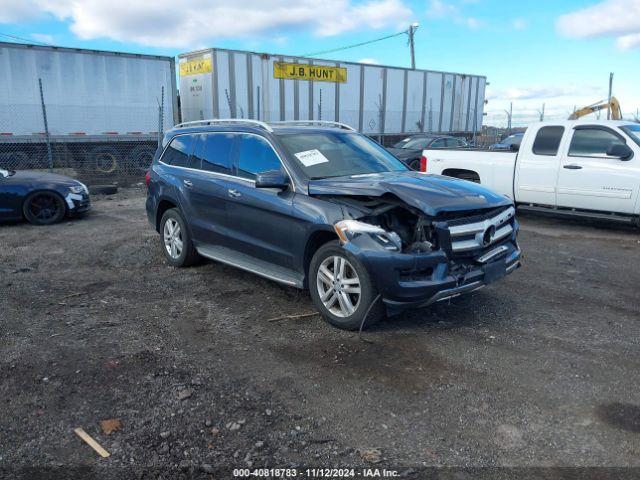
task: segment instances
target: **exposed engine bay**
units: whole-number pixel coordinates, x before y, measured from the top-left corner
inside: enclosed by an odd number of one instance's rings
[[[345,209],[345,218],[349,218],[381,228],[392,235],[397,235],[400,246],[399,250],[405,253],[427,253],[436,248],[436,237],[434,233],[433,221],[417,209],[408,205],[393,195],[389,194],[380,197],[360,196],[333,196],[329,198],[323,195],[324,199],[341,204]]]

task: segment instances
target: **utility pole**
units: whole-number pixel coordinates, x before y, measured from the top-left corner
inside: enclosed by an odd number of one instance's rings
[[[609,83],[608,99],[607,112],[607,120],[611,120],[611,108],[612,88],[614,72],[610,72]]]
[[[411,24],[407,32],[409,39],[410,50],[411,58],[411,69],[415,70],[415,57],[414,38],[414,34],[418,27],[419,27],[419,23],[416,22]]]
[[[545,107],[545,102],[544,104],[543,102],[541,111],[539,111],[540,114],[539,119],[541,122],[544,121]]]
[[[512,125],[512,116],[513,102],[510,102],[510,109],[505,111],[507,115],[507,125],[508,135],[512,134],[511,133]]]

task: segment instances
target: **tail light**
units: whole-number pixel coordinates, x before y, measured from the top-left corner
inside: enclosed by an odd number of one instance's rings
[[[422,155],[420,161],[420,172],[427,172],[427,157],[424,155]]]
[[[147,187],[149,187],[150,183],[150,170],[146,172],[145,177],[145,182]]]

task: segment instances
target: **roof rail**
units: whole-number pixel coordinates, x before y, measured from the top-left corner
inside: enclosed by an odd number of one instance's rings
[[[217,124],[224,124],[243,123],[255,125],[260,127],[264,129],[269,132],[273,132],[273,129],[266,123],[261,121],[250,119],[204,119],[206,120],[201,120],[185,122],[176,125],[172,128],[180,128],[188,126],[208,125]]]
[[[283,125],[289,124],[296,125],[311,125],[316,124],[335,127],[351,131],[357,131],[352,127],[343,123],[332,121],[310,120],[293,120],[289,121],[285,121],[269,122],[270,124]]]

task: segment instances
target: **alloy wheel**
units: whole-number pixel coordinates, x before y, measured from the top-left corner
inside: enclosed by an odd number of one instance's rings
[[[179,223],[174,218],[168,218],[164,225],[164,236],[163,234],[165,248],[170,257],[174,259],[178,259],[182,253],[183,241],[181,229]]]
[[[344,318],[352,315],[357,309],[360,301],[361,293],[361,289],[360,280],[355,269],[345,257],[335,255],[327,258],[322,261],[318,269],[317,276],[317,288],[320,299],[325,307],[335,316]]]

